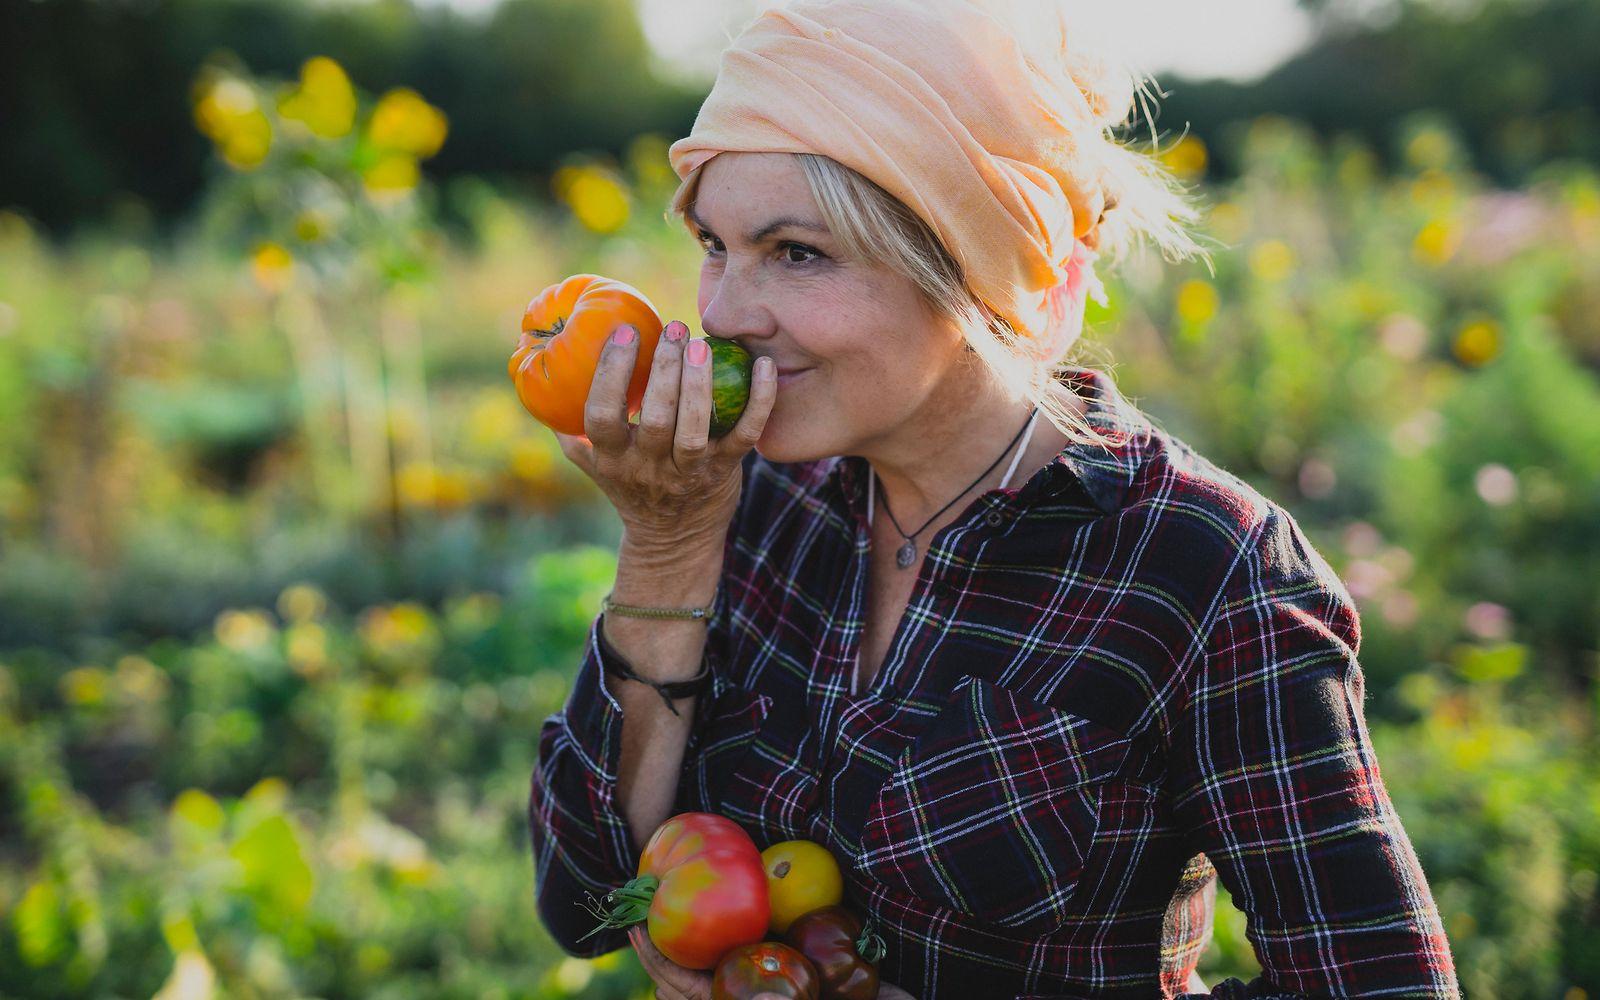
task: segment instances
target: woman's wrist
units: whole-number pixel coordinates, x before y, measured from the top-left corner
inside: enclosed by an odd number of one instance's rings
[[[650,607],[692,607],[708,605],[715,597],[722,569],[725,540],[719,536],[713,543],[705,539],[684,540],[670,546],[632,541],[625,535],[619,550],[617,571],[610,598],[614,603]]]
[[[663,533],[644,530],[636,527],[624,528],[619,550],[619,562],[627,561],[647,570],[670,570],[686,562],[694,564],[713,560],[720,564],[726,541],[727,527],[715,530],[699,529]]]

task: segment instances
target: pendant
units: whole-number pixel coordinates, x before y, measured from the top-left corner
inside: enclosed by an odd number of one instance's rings
[[[898,549],[896,557],[898,566],[903,569],[911,566],[916,559],[917,551],[914,541],[908,540]]]

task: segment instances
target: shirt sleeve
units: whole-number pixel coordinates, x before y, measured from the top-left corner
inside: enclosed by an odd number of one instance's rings
[[[616,798],[623,723],[623,708],[614,693],[614,685],[627,682],[607,673],[624,662],[602,635],[603,612],[591,622],[583,657],[563,709],[545,720],[539,738],[539,761],[533,775],[528,809],[538,912],[549,934],[569,955],[591,958],[629,945],[625,929],[608,929],[585,937],[599,922],[589,907],[602,904],[605,893],[636,877],[642,852],[635,846],[631,827]],[[709,628],[701,666],[710,665],[715,679],[721,675],[715,630]],[[702,719],[709,691],[695,702],[695,725]]]
[[[600,640],[601,614],[591,624],[584,655],[563,709],[544,720],[539,737],[539,761],[532,778],[529,813],[538,913],[548,933],[568,954],[591,958],[629,945],[624,929],[607,930],[582,938],[600,922],[584,905],[602,905],[604,894],[635,877],[641,853],[635,846],[629,823],[616,798],[623,721],[622,708],[609,686],[619,682],[605,674],[609,653]]]
[[[565,952],[576,957],[594,957],[630,946],[625,929],[604,930],[585,937],[600,921],[584,907],[602,903],[604,894],[636,877],[642,851],[635,847],[631,828],[616,799],[624,714],[613,685],[630,682],[607,675],[607,668],[624,662],[602,637],[603,611],[591,623],[583,656],[563,709],[545,720],[540,731],[538,761],[532,777],[528,814],[535,873],[537,912],[549,935]],[[725,586],[718,586],[700,667],[710,667],[713,685],[695,701],[693,726],[698,733],[705,722],[707,708],[727,676],[724,646],[728,596]],[[740,505],[725,536],[724,578],[729,572],[728,558],[745,517],[759,455],[753,448],[743,457]]]
[[[1176,820],[1208,855],[1246,920],[1246,932],[1264,974],[1247,985],[1235,979],[1217,985],[1211,995],[1218,998],[1383,995],[1440,998],[1460,996],[1452,956],[1423,871],[1383,785],[1364,719],[1359,618],[1349,593],[1288,512],[1273,507],[1228,579],[1205,643],[1204,658],[1182,715],[1174,722],[1171,763]]]

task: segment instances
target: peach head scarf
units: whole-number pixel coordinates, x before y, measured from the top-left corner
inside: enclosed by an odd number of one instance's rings
[[[717,78],[688,135],[669,146],[669,161],[681,182],[672,204],[679,212],[693,199],[691,172],[722,151],[816,153],[850,167],[900,199],[933,229],[960,265],[973,292],[1020,335],[1019,347],[1033,357],[1056,362],[1080,334],[1086,294],[1104,304],[1104,293],[1092,269],[1098,222],[1106,205],[1093,150],[1100,140],[1097,111],[1071,73],[1065,25],[1053,0],[797,0],[761,13],[723,52]]]

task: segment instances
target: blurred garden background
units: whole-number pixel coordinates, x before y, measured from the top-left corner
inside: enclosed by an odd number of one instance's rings
[[[619,527],[609,506],[518,404],[504,371],[523,306],[537,289],[578,270],[623,277],[695,330],[698,247],[661,217],[674,182],[665,148],[688,130],[710,78],[666,71],[631,0],[537,0],[421,5],[395,0],[12,0],[0,5],[0,818],[0,995],[27,997],[644,997],[650,991],[631,951],[591,961],[563,957],[537,924],[524,811],[541,721],[562,705],[587,627],[611,581]],[[1122,390],[1171,431],[1290,510],[1360,601],[1369,721],[1387,783],[1431,881],[1469,997],[1600,997],[1600,63],[1600,6],[1589,0],[1285,1],[1309,40],[1252,76],[1158,76],[1166,97],[1126,131],[1198,189],[1215,268],[1135,257],[1091,312],[1083,363],[1112,369]],[[1241,917],[1223,897],[1205,979],[1255,973]]]

